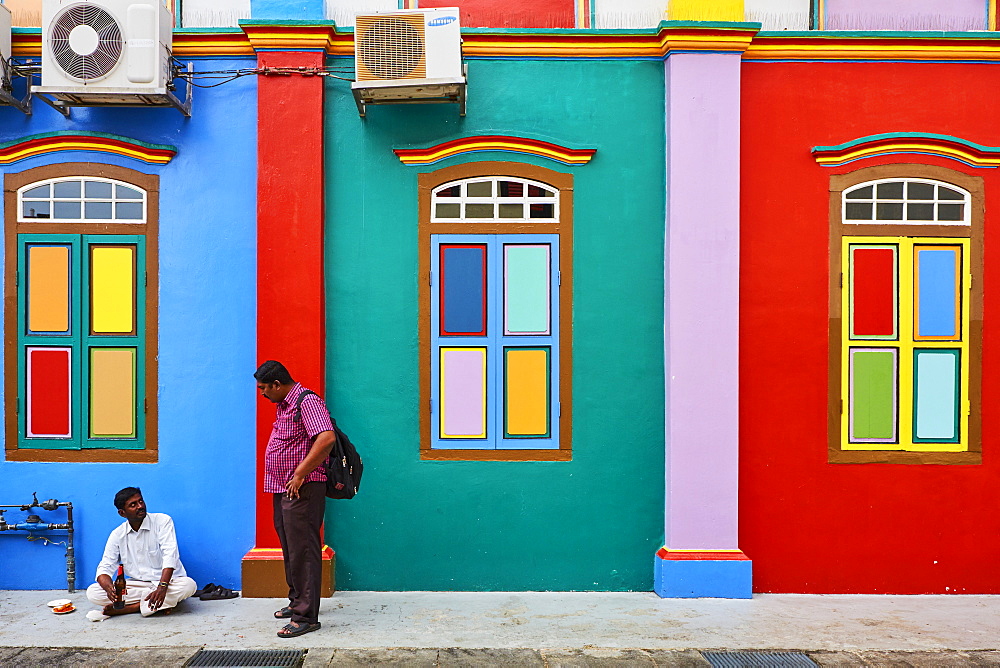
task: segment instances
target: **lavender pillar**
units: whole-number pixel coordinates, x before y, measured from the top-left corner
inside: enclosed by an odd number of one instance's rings
[[[665,546],[656,555],[655,589],[662,597],[712,597],[745,598],[751,595],[750,562],[738,549],[739,188],[740,169],[740,54],[672,53],[666,60],[667,211],[665,237],[665,317],[666,463]]]

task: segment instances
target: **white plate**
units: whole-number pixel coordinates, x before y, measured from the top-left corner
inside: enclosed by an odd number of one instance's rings
[[[47,605],[50,607],[57,607],[68,604],[72,602],[70,599],[57,599],[48,602]]]

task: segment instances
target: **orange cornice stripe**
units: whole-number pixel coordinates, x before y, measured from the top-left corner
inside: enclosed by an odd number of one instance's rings
[[[0,144],[0,164],[8,164],[36,156],[65,151],[90,151],[113,154],[138,160],[149,164],[165,165],[176,155],[177,149],[172,146],[147,143],[121,136],[99,133],[77,132],[57,132],[28,136],[16,141]]]
[[[810,32],[791,35],[773,34],[758,35],[744,54],[744,59],[751,61],[793,60],[820,61],[962,61],[992,62],[1000,61],[1000,40],[986,36],[980,37],[967,33],[959,33],[943,36],[925,36],[918,33],[872,33],[839,35],[835,33]]]
[[[896,154],[910,154],[931,155],[954,160],[973,167],[986,168],[995,168],[1000,166],[1000,148],[981,145],[953,136],[928,133],[886,133],[864,137],[835,146],[816,146],[811,151],[819,165],[830,167],[839,166],[858,160]]]
[[[584,149],[573,149],[544,141],[520,137],[496,135],[486,135],[463,138],[442,143],[428,148],[418,149],[395,149],[394,152],[404,165],[429,165],[444,159],[475,152],[494,151],[528,154],[546,158],[569,165],[582,165],[590,161],[597,149],[590,148]]]
[[[241,26],[254,50],[266,49],[271,50],[322,50],[329,53],[333,47],[334,26],[330,24],[326,25],[282,25],[245,23]]]

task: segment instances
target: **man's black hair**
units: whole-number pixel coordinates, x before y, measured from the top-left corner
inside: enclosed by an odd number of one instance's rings
[[[120,510],[124,509],[127,501],[136,494],[141,494],[141,490],[137,487],[126,487],[115,494],[114,501],[115,507]]]
[[[259,366],[254,374],[254,378],[259,382],[269,384],[276,381],[284,385],[292,384],[295,382],[290,375],[286,368],[281,363],[274,360],[268,360]]]

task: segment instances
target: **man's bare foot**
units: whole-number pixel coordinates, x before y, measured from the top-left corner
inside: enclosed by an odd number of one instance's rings
[[[115,616],[134,613],[138,613],[140,610],[139,602],[126,604],[124,608],[120,609],[115,609],[112,604],[106,605],[103,610],[102,613],[107,616]]]

